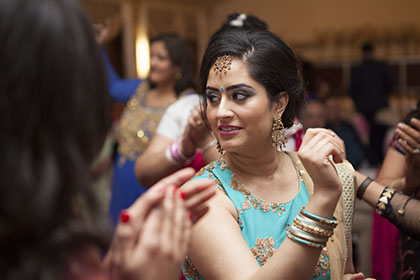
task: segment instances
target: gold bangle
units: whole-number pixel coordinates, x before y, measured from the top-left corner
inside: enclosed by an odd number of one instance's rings
[[[319,245],[326,246],[327,241],[313,240],[315,239],[310,238],[310,236],[306,235],[305,236],[297,232],[295,229],[291,228],[290,228],[288,232],[294,236],[299,238],[308,242],[311,242]]]
[[[313,234],[319,237],[326,237],[328,238],[332,236],[333,234],[333,230],[326,230],[319,227],[317,227],[306,224],[303,222],[295,218],[294,223],[295,227],[306,232]]]

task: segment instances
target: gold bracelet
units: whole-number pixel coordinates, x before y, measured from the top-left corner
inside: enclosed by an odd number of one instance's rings
[[[408,197],[406,201],[404,203],[402,207],[398,210],[398,214],[402,215],[400,216],[404,215],[405,211],[405,209],[408,203],[412,198],[413,197]]]
[[[328,238],[332,236],[334,232],[332,231],[334,230],[326,230],[319,227],[312,226],[307,224],[296,218],[294,220],[294,225],[299,229],[304,231],[315,235],[319,237],[326,237]]]
[[[299,214],[304,216],[305,217],[323,225],[328,226],[334,228],[338,225],[339,222],[333,217],[333,219],[330,219],[318,216],[309,212],[304,208],[301,208],[301,210]]]
[[[308,241],[306,242],[311,242],[322,246],[326,246],[327,240],[320,240],[317,238],[313,238],[312,236],[308,235],[304,235],[295,230],[293,227],[291,227],[288,232],[292,235],[303,240]]]

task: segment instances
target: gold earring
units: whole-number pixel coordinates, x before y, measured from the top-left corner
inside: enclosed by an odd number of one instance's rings
[[[176,80],[180,80],[182,77],[182,73],[178,71],[179,72],[176,72],[174,76]]]
[[[275,117],[273,122],[272,129],[272,143],[275,148],[276,146],[277,151],[282,151],[284,150],[282,149],[286,147],[287,138],[286,140],[286,132],[283,124],[281,120],[281,117]]]
[[[222,147],[221,146],[219,142],[218,141],[216,146],[218,151],[221,155],[223,155],[223,151],[224,152]]]

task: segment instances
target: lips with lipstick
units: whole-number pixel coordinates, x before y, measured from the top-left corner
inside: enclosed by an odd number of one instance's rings
[[[218,131],[221,136],[228,135],[232,135],[238,133],[239,133],[240,130],[242,130],[242,128],[237,126],[225,125],[219,125],[218,127]]]

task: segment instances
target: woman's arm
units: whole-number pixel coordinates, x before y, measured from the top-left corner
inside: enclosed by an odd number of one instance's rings
[[[139,86],[142,80],[140,79],[121,79],[114,69],[105,50],[102,48],[102,53],[105,67],[106,69],[108,80],[110,93],[112,98],[120,102],[125,103],[129,100]]]
[[[416,198],[405,195],[399,192],[396,192],[389,202],[390,207],[391,206],[384,216],[386,218],[396,226],[400,230],[414,238],[420,239],[420,225],[419,221],[420,207],[420,201]],[[363,194],[362,199],[368,203],[372,208],[376,209],[376,206],[381,195],[385,188],[386,187],[374,181],[372,181],[368,186]],[[360,185],[366,177],[366,176],[356,171],[357,182],[357,186],[361,186]]]
[[[152,139],[147,148],[136,161],[135,168],[135,172],[140,184],[146,187],[150,187],[152,185],[160,179],[180,169],[182,166],[168,160],[165,154],[165,151],[173,141],[173,140],[165,136],[156,133]]]
[[[389,147],[386,154],[385,158],[379,172],[378,176],[376,180],[379,183],[383,185],[390,185],[395,181],[399,180],[404,176],[405,166],[405,156],[398,151],[393,148],[394,147]]]

